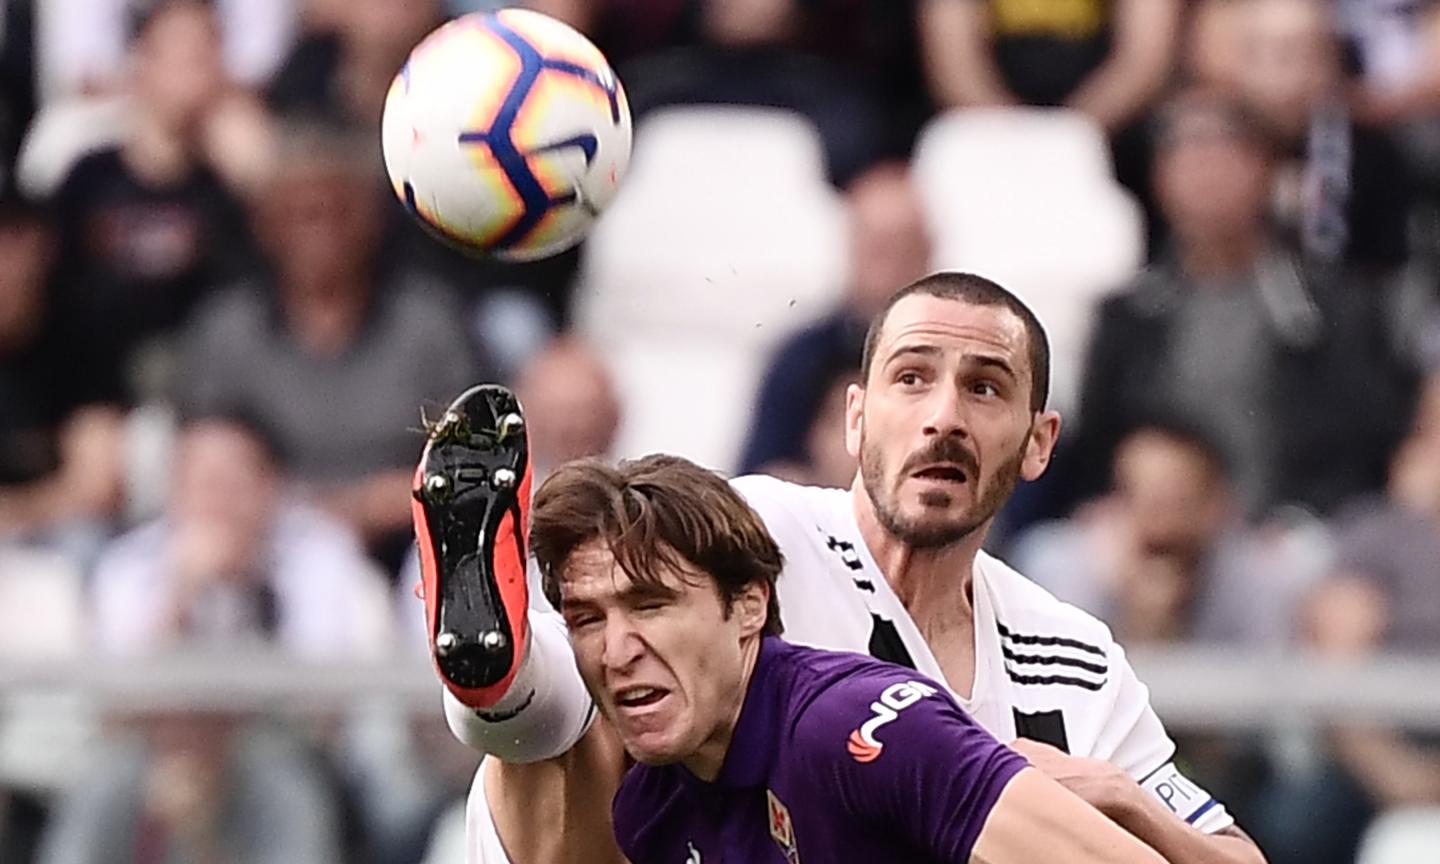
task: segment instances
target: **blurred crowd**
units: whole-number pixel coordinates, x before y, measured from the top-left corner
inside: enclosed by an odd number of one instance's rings
[[[932,130],[1065,117],[1104,144],[1103,185],[1133,210],[1133,251],[1086,290],[1019,290],[1053,329],[1065,429],[1052,472],[1017,492],[990,543],[1032,579],[1108,621],[1125,646],[1210,645],[1355,657],[1393,651],[1440,656],[1440,3],[1433,0],[535,0],[529,4],[587,32],[618,67],[637,119],[636,159],[645,158],[647,120],[690,107],[750,108],[798,119],[817,143],[815,193],[839,214],[823,298],[716,356],[756,353],[738,390],[714,390],[677,358],[654,385],[666,351],[626,354],[672,284],[630,307],[602,288],[618,253],[587,247],[531,265],[505,264],[456,253],[420,230],[388,191],[377,147],[382,99],[411,46],[446,17],[499,5],[477,0],[0,0],[0,655],[15,660],[267,647],[313,662],[421,655],[408,494],[423,418],[476,380],[509,382],[526,405],[537,473],[580,455],[632,455],[655,405],[676,414],[700,392],[737,432],[713,467],[847,486],[855,472],[840,422],[868,320],[897,286],[950,261],[945,214],[959,209],[987,245],[1074,272],[1064,244],[1020,227],[1069,193],[1047,179],[1019,217],[943,186],[947,170],[986,174],[993,166],[921,157]],[[65,708],[0,699],[0,862],[158,864],[459,861],[454,809],[478,758],[448,738],[438,710],[416,718],[377,702],[309,723],[200,711],[128,711],[66,737]],[[1300,753],[1265,736],[1177,731],[1190,773],[1224,800],[1276,864],[1408,860],[1378,851],[1392,834],[1418,837],[1440,825],[1440,741],[1433,729],[1321,729]],[[718,187],[707,240],[727,263],[729,230],[761,214],[724,209]],[[627,241],[630,260],[666,258],[667,236]],[[1001,184],[999,201],[1058,166],[1035,163]],[[749,271],[733,264],[715,279],[745,298]],[[38,721],[47,752],[15,757]]]

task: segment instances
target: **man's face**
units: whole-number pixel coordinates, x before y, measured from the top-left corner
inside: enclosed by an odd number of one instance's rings
[[[275,182],[273,193],[262,207],[260,228],[282,271],[303,281],[321,280],[336,273],[348,273],[357,257],[373,244],[378,228],[375,187],[345,165],[325,163],[323,155],[319,161],[289,165]]]
[[[224,84],[224,74],[220,62],[219,35],[213,18],[204,3],[179,3],[159,13],[138,44],[134,73],[137,94],[150,111],[168,125],[181,128],[195,120],[214,100]]]
[[[1114,471],[1116,495],[1128,514],[1141,550],[1146,555],[1196,560],[1208,550],[1223,529],[1227,513],[1227,498],[1224,483],[1204,451],[1191,444],[1153,430],[1142,430],[1127,437],[1117,448]]]
[[[1175,119],[1169,137],[1156,155],[1154,174],[1156,193],[1169,226],[1181,240],[1200,239],[1238,230],[1256,231],[1269,215],[1271,192],[1270,159],[1261,145],[1246,138],[1240,130],[1233,129],[1220,111],[1197,106],[1180,113]]]
[[[594,540],[577,548],[566,561],[561,579],[561,610],[570,631],[578,667],[589,691],[633,758],[644,764],[690,763],[699,756],[716,765],[722,760],[744,695],[747,651],[763,628],[767,595],[763,586],[752,586],[727,610],[712,580],[699,572],[680,573],[667,568],[655,574],[658,584],[635,584],[618,564],[604,541]]]
[[[1020,475],[1032,481],[1043,472],[1059,426],[1058,414],[1031,412],[1031,372],[1024,323],[1005,307],[977,305],[925,295],[913,295],[898,302],[891,310],[878,341],[865,387],[851,387],[847,407],[847,448],[860,459],[862,482],[883,528],[894,537],[917,548],[935,548],[956,543],[987,524],[1003,504]]]

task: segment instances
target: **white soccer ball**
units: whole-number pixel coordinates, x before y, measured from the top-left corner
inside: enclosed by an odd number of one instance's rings
[[[604,55],[584,36],[559,20],[524,9],[505,9],[493,13],[464,15],[439,27],[416,46],[388,92],[382,122],[382,145],[387,171],[397,196],[420,222],[437,235],[461,247],[511,260],[537,260],[576,245],[614,196],[627,167],[631,149],[631,119],[624,91]]]

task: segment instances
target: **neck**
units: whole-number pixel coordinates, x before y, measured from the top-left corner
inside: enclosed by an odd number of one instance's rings
[[[312,290],[299,289],[285,292],[283,300],[291,330],[308,352],[318,356],[330,356],[340,353],[353,341],[363,324],[368,304],[349,298],[339,300],[334,297],[334,292],[352,290],[344,287],[326,288],[310,286]]]
[[[753,676],[763,638],[762,634],[757,634],[746,644],[742,644],[742,673],[738,688],[738,697],[734,701],[734,710],[725,717],[708,739],[691,755],[681,760],[681,764],[695,776],[704,782],[714,782],[718,777],[726,756],[748,694],[748,687]]]
[[[142,113],[121,152],[121,158],[140,179],[150,185],[164,187],[179,183],[189,175],[194,165],[194,144],[183,131],[170,128],[157,119]]]
[[[1234,231],[1227,231],[1206,235],[1193,236],[1182,241],[1179,246],[1179,258],[1183,271],[1191,277],[1203,279],[1221,279],[1247,275],[1253,271],[1263,245],[1265,233],[1257,227]]]
[[[919,549],[895,537],[880,523],[872,501],[858,477],[852,486],[851,495],[854,512],[863,539],[889,584],[923,633],[933,632],[937,628],[963,627],[968,631],[973,625],[972,596],[974,562],[989,526],[988,521],[957,542],[942,547]]]

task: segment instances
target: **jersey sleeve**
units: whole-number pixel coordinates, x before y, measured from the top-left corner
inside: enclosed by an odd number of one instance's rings
[[[897,667],[897,674],[882,678],[867,676],[837,684],[816,699],[800,719],[795,738],[809,775],[819,780],[817,787],[836,797],[837,818],[873,825],[895,838],[898,856],[915,855],[942,862],[967,862],[982,828],[1006,784],[1029,763],[1000,743],[962,711],[942,687]]]
[[[1215,833],[1233,825],[1235,821],[1223,805],[1197,784],[1185,777],[1174,762],[1176,748],[1150,704],[1148,688],[1138,679],[1120,646],[1112,642],[1110,652],[1111,685],[1114,689],[1112,705],[1091,756],[1110,762],[1126,771],[1147,792],[1155,797],[1179,818],[1207,833]]]

